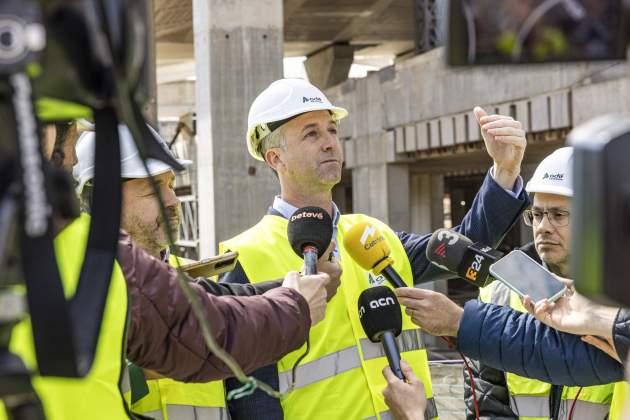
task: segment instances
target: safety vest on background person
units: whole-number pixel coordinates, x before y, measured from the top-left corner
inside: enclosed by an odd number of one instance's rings
[[[47,420],[103,419],[104,420],[130,418],[120,387],[124,372],[124,357],[126,349],[126,325],[128,306],[126,283],[119,266],[115,262],[108,294],[94,361],[88,376],[78,379],[34,376],[32,380],[34,388],[42,402]],[[66,298],[70,298],[75,293],[88,237],[90,221],[89,215],[82,214],[59,233],[54,240],[56,256]],[[13,330],[10,343],[10,350],[20,356],[30,369],[36,370],[36,357],[29,319],[24,319]],[[4,420],[3,412],[0,406],[0,419]]]
[[[615,384],[612,401],[610,409],[609,420],[622,420],[624,404],[627,399],[628,392],[630,392],[630,386],[627,382],[623,381]]]
[[[392,419],[391,415],[381,393],[387,384],[381,371],[388,364],[380,343],[372,343],[366,336],[359,320],[357,305],[359,294],[369,286],[371,275],[354,262],[344,248],[344,235],[354,224],[365,221],[374,225],[383,233],[391,248],[395,269],[409,286],[413,286],[412,270],[407,256],[399,239],[389,227],[375,219],[362,215],[345,215],[340,217],[336,240],[343,269],[341,283],[336,294],[328,305],[325,319],[310,330],[310,351],[297,368],[295,389],[281,401],[285,418],[289,420],[379,419]],[[266,215],[257,225],[233,238],[220,244],[220,253],[230,250],[239,252],[239,261],[251,283],[282,278],[290,271],[299,271],[304,261],[293,252],[287,238],[287,220],[280,216]],[[407,361],[424,384],[429,401],[426,419],[437,418],[437,411],[433,397],[429,367],[420,329],[412,323],[403,311],[403,330],[398,340],[402,358]],[[291,370],[295,362],[305,351],[305,345],[278,361],[280,391],[286,391],[291,383]]]
[[[536,420],[542,420],[549,419],[553,413],[550,413],[552,385],[538,380],[523,377],[506,371],[506,381],[510,397],[510,406],[513,412],[518,415],[519,419]],[[577,394],[572,420],[605,420],[609,414],[615,383],[586,387],[561,387],[562,391],[559,408],[556,420],[568,420],[570,411]],[[517,311],[527,312],[517,294],[498,281],[494,281],[493,283],[480,290],[480,300],[484,302],[504,306],[508,306]]]
[[[125,397],[130,404],[132,412],[158,420],[194,420],[198,419],[209,420],[225,420],[229,418],[226,407],[224,386],[222,381],[214,381],[206,383],[187,383],[179,382],[169,378],[153,379],[146,380],[140,368],[134,365],[130,365],[130,380],[124,388]],[[184,265],[194,261],[170,254],[168,263],[175,268],[179,264]]]

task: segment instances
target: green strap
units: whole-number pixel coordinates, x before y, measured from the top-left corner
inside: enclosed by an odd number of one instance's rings
[[[131,392],[131,404],[135,403],[144,397],[149,394],[149,389],[142,369],[133,363],[128,363],[128,370]]]

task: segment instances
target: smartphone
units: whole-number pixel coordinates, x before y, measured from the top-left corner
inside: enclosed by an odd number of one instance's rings
[[[238,256],[238,252],[228,252],[220,255],[215,256],[199,261],[184,265],[182,265],[181,269],[192,277],[210,277],[227,272],[232,271],[236,264]]]
[[[534,303],[543,299],[547,299],[552,302],[558,299],[565,293],[566,289],[565,285],[556,278],[553,274],[523,252],[519,250],[514,250],[498,261],[490,266],[489,272],[499,281],[515,292],[522,298],[528,294]]]

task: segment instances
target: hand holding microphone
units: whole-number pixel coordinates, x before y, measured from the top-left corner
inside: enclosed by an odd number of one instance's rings
[[[363,268],[368,271],[372,271],[376,275],[382,274],[390,283],[394,288],[405,287],[407,286],[392,266],[394,261],[390,256],[391,250],[385,238],[378,228],[366,222],[361,222],[354,225],[346,234],[344,240],[344,247],[352,258]]]
[[[317,272],[321,273],[325,273],[329,275],[330,279],[326,286],[327,296],[327,300],[330,301],[335,295],[340,284],[340,278],[343,271],[337,259],[333,257],[333,252],[336,247],[336,241],[333,240],[324,254],[318,259],[317,266]]]
[[[297,210],[289,219],[287,230],[288,239],[292,248],[297,255],[304,258],[304,276],[300,276],[299,273],[293,272],[288,273],[283,284],[300,292],[308,301],[311,314],[311,319],[313,326],[325,317],[326,303],[336,292],[339,282],[338,277],[333,280],[329,274],[323,273],[318,273],[318,258],[323,259],[328,257],[334,248],[334,243],[331,243],[332,231],[332,220],[325,210],[318,207],[305,207]],[[331,266],[327,267],[334,272]]]
[[[315,325],[324,319],[327,305],[327,286],[330,281],[328,274],[322,273],[311,275],[307,275],[303,276],[296,272],[289,272],[285,277],[282,286],[296,290],[299,293],[305,298],[309,306],[311,321],[311,325]]]
[[[403,373],[407,379],[402,381],[392,373],[391,369],[387,365],[383,370],[383,374],[387,381],[388,385],[382,392],[384,397],[385,402],[390,409],[395,419],[423,419],[427,405],[427,401],[425,387],[421,380],[416,377],[411,367],[403,360],[401,360],[401,366]]]
[[[405,306],[405,313],[411,317],[413,323],[419,326],[424,330],[429,333],[436,336],[457,336],[459,326],[464,310],[446,296],[440,293],[424,289],[412,288],[402,288],[394,290],[397,296],[401,305]]]

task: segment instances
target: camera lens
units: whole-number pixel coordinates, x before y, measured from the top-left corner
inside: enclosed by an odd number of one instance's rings
[[[11,62],[24,56],[27,52],[24,34],[24,25],[19,21],[5,18],[0,21],[0,61],[7,62]]]

